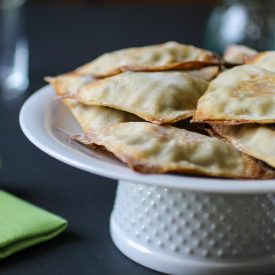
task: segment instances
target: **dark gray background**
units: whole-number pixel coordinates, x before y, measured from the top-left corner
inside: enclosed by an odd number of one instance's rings
[[[0,171],[0,188],[36,205],[61,216],[68,220],[69,224],[67,230],[54,239],[19,252],[0,262],[0,275],[51,274],[94,274],[101,275],[146,274],[151,275],[159,273],[141,266],[130,260],[117,250],[111,240],[109,232],[109,218],[112,208],[117,183],[115,181],[84,172],[55,160],[38,149],[27,140],[20,129],[18,119],[20,109],[25,100],[34,92],[45,84],[42,77],[68,72],[105,52],[133,46],[141,46],[161,43],[172,40],[197,46],[202,46],[202,35],[207,18],[212,8],[208,6],[102,6],[98,6],[68,7],[26,7],[26,27],[29,39],[30,55],[30,86],[26,93],[15,99],[0,103],[0,155],[3,167]]]

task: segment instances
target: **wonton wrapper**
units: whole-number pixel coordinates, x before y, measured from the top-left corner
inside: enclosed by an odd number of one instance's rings
[[[154,71],[171,70],[194,69],[198,69],[212,65],[219,65],[223,63],[218,55],[209,51],[192,46],[180,44],[176,42],[167,42],[167,43],[159,45],[125,49],[109,53],[105,53],[93,61],[82,66],[75,70],[79,74],[90,74],[96,77],[104,77],[119,74],[126,71]]]
[[[89,131],[101,128],[107,125],[123,122],[130,122],[141,121],[140,118],[132,114],[118,110],[106,107],[85,105],[73,99],[64,98],[62,100],[75,117],[82,127],[84,131]],[[62,95],[69,92],[73,92],[85,84],[94,82],[96,80],[90,76],[81,76],[72,74],[68,73],[70,74],[61,75],[57,77],[46,77],[45,80],[52,84],[58,95]]]
[[[256,65],[257,66],[270,71],[275,72],[275,51],[266,51],[268,52],[263,52],[253,56],[247,57],[244,58],[246,64]]]
[[[229,44],[226,49],[223,57],[225,61],[232,63],[239,64],[243,64],[244,62],[244,57],[249,56],[253,56],[257,54],[258,52],[255,50],[247,47],[243,45]]]
[[[214,80],[210,84],[206,93],[199,99],[197,111],[193,117],[192,122],[203,122],[227,124],[229,125],[251,123],[275,123],[275,73],[268,71],[256,66],[248,65],[242,65],[229,70],[221,74]]]
[[[206,129],[211,135],[216,137],[227,142],[243,152],[247,154],[263,161],[267,163],[273,167],[275,167],[275,125],[262,125],[256,124],[236,125],[232,125],[211,124],[211,129]]]
[[[196,70],[184,70],[183,72],[191,76],[203,79],[207,81],[209,81],[211,80],[218,75],[219,71],[219,67],[217,66],[211,66]]]
[[[178,129],[171,126],[162,126],[144,122],[138,122],[136,123],[124,123],[107,126],[101,129],[72,137],[75,140],[83,144],[88,145],[94,144],[102,146],[113,153],[121,160],[129,165],[133,170],[145,173],[161,173],[171,171],[176,171],[189,172],[214,176],[238,178],[270,178],[275,176],[275,172],[263,163],[239,151],[232,146],[220,140],[184,130]]]
[[[71,97],[82,103],[90,105],[105,106],[111,107],[129,112],[137,115],[145,120],[160,124],[171,123],[184,119],[193,115],[196,111],[198,99],[205,93],[209,83],[201,79],[192,77],[182,72],[126,72],[121,74],[107,78],[99,80],[90,84],[83,86],[76,91],[69,94],[64,95],[64,97]]]

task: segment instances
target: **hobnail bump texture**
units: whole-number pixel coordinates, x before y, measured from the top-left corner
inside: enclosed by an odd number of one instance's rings
[[[228,262],[241,263],[247,261],[264,260],[275,256],[275,198],[274,194],[258,195],[225,195],[190,192],[185,191],[138,184],[120,181],[118,187],[113,213],[113,220],[119,230],[130,242],[134,243],[152,253],[179,260],[187,260],[203,262]]]

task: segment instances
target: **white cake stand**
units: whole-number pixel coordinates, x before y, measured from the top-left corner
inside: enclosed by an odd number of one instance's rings
[[[179,174],[145,175],[133,172],[110,153],[103,149],[92,151],[72,141],[70,136],[83,131],[74,118],[61,102],[53,100],[55,93],[51,86],[46,86],[30,97],[23,106],[20,115],[20,124],[25,135],[40,149],[57,159],[68,164],[92,173],[119,180],[116,199],[110,221],[110,228],[112,239],[120,251],[133,260],[145,266],[161,272],[175,275],[242,274],[270,274],[275,273],[275,194],[275,180],[233,180],[217,178],[195,177]]]

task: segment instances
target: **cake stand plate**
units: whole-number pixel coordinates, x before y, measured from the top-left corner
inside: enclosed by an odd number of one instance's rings
[[[183,174],[169,173],[158,175],[144,175],[134,172],[104,149],[90,150],[71,140],[70,136],[83,132],[79,124],[63,104],[59,100],[54,100],[55,92],[49,84],[38,91],[29,98],[23,106],[20,115],[20,125],[26,136],[39,148],[56,159],[86,171],[110,178],[119,180],[116,199],[110,222],[110,228],[112,239],[120,251],[133,260],[145,266],[164,273],[179,275],[236,274],[275,274],[275,195],[275,180],[238,180],[193,176]]]

